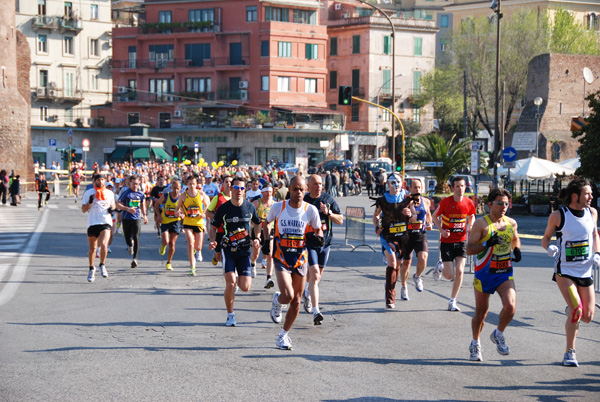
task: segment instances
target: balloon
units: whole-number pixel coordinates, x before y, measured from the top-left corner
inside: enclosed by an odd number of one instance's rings
[[[216,163],[217,162],[212,162],[212,167],[216,169],[218,166]]]
[[[204,163],[204,159],[203,158],[199,158],[199,164],[203,164]]]
[[[220,160],[222,161],[219,161],[218,166],[221,167],[224,165],[224,161]]]
[[[206,167],[208,166],[208,163],[206,162],[204,162],[203,166]]]
[[[239,163],[238,162],[237,160],[233,160],[231,164],[233,165],[231,166],[235,166]]]
[[[191,163],[191,161],[189,160],[185,160],[184,163],[186,165],[190,165]]]

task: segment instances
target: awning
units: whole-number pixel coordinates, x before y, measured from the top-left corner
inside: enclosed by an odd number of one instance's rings
[[[277,107],[274,109],[291,112],[293,114],[306,114],[329,115],[342,115],[347,114],[340,111],[323,108],[312,108],[306,107],[308,108],[290,107]]]
[[[164,149],[160,148],[152,148],[152,150],[157,159],[160,159],[171,160],[171,157]]]
[[[123,159],[124,156],[128,150],[128,148],[116,148],[111,155],[109,159],[112,161],[116,160],[120,160]]]
[[[150,149],[148,148],[138,148],[133,151],[133,158],[136,159],[149,159],[150,157]]]

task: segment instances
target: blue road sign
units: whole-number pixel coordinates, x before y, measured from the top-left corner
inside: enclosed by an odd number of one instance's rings
[[[199,143],[197,142],[194,143],[194,148],[197,153],[199,148]]]
[[[72,130],[70,127],[68,130],[68,137],[71,138],[72,138],[73,132],[72,134]]]
[[[49,146],[56,146],[57,144],[56,139],[49,139]]]
[[[504,162],[510,162],[515,161],[517,156],[517,152],[515,148],[511,147],[507,147],[503,150],[502,154]]]

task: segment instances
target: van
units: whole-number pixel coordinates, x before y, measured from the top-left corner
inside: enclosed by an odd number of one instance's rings
[[[380,158],[376,159],[363,161],[359,161],[358,165],[363,183],[365,182],[367,172],[371,171],[376,178],[378,176],[381,168],[385,170],[386,175],[389,176],[392,172],[392,163],[391,159],[387,158]]]

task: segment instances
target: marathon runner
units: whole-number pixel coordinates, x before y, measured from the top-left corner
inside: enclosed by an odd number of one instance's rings
[[[219,206],[230,200],[231,196],[231,189],[232,177],[225,175],[222,179],[222,190],[217,195],[213,197],[207,209],[206,214],[207,218],[212,220],[214,217],[214,215]],[[216,238],[217,245],[214,250],[214,255],[212,261],[213,265],[217,265],[220,260],[221,262],[221,242],[223,235],[223,228],[218,228]]]
[[[159,249],[159,254],[164,255],[168,245],[168,250],[166,266],[166,270],[172,270],[172,260],[175,250],[176,240],[183,230],[181,218],[177,217],[177,205],[180,194],[181,186],[181,181],[177,178],[173,178],[169,186],[172,191],[163,194],[156,200],[154,210],[160,212],[156,219],[161,231],[161,245]]]
[[[129,255],[132,255],[131,268],[137,268],[138,262],[139,241],[141,232],[142,218],[145,225],[149,221],[146,213],[145,194],[139,190],[140,180],[136,174],[129,177],[128,186],[121,194],[118,199],[117,208],[122,211],[122,215],[121,220],[126,243],[128,247]]]

